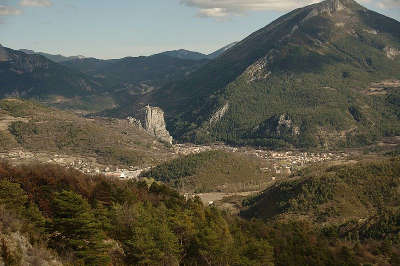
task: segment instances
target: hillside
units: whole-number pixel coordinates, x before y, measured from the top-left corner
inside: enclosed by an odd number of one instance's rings
[[[239,42],[234,42],[232,43],[231,43],[225,46],[210,54],[208,56],[209,59],[214,59],[218,57],[226,52],[237,44]]]
[[[50,105],[64,109],[71,109],[86,112],[98,112],[120,106],[130,106],[133,99],[138,99],[144,94],[159,88],[169,82],[181,79],[206,63],[207,59],[184,59],[163,54],[146,57],[129,57],[112,60],[103,60],[92,58],[78,58],[48,59],[48,54],[44,55],[25,50],[17,51],[0,46],[0,98],[11,97],[19,97],[29,99],[33,98]]]
[[[215,191],[232,192],[257,190],[264,186],[270,179],[267,175],[260,170],[261,166],[261,162],[253,158],[242,155],[220,151],[211,151],[190,155],[178,158],[168,162],[163,163],[142,174],[144,177],[150,177],[163,182],[178,189],[186,192],[193,191],[197,193]]]
[[[81,72],[95,79],[100,83],[107,87],[108,92],[114,95],[121,94],[120,100],[126,97],[130,98],[150,92],[171,81],[182,79],[187,75],[205,64],[208,60],[204,59],[200,60],[174,57],[164,54],[160,54],[147,57],[143,56],[139,57],[128,57],[120,59],[104,60],[91,58],[71,60],[62,62],[63,65]]]
[[[349,222],[358,221],[359,225],[366,225],[384,212],[400,212],[398,203],[400,199],[399,189],[400,185],[400,158],[394,158],[377,161],[364,161],[359,163],[326,167],[320,165],[302,170],[291,178],[274,184],[248,203],[249,207],[243,214],[247,216],[253,216],[265,219],[305,219],[321,226],[332,225],[340,226]]]
[[[41,55],[35,54],[27,54],[23,52],[10,49],[0,46],[0,98],[13,97],[19,97],[29,99],[35,99],[47,104],[59,107],[89,111],[100,111],[115,107],[115,102],[111,96],[104,94],[104,84],[99,83],[94,79],[78,71],[63,66],[48,59]]]
[[[191,74],[183,81],[172,83],[148,95],[146,99],[149,103],[163,108],[167,114],[169,129],[176,138],[185,141],[205,142],[218,140],[230,143],[258,145],[275,148],[290,147],[322,147],[327,149],[348,146],[365,145],[380,137],[399,134],[400,40],[400,22],[369,10],[351,0],[328,0],[323,2],[295,10],[285,15],[241,41],[222,55]]]
[[[88,95],[101,89],[100,85],[82,74],[55,63],[40,55],[32,55],[10,49],[4,47],[0,47],[2,56],[2,60],[0,60],[0,76],[1,82],[0,97],[14,96],[27,97],[36,97],[38,98],[56,95],[68,97]]]
[[[398,265],[400,252],[397,231],[383,236],[379,232],[386,233],[396,228],[390,219],[382,219],[358,238],[338,236],[332,231],[321,232],[313,225],[305,221],[298,221],[265,223],[259,220],[244,220],[221,211],[212,206],[204,207],[198,198],[186,200],[175,191],[163,185],[110,179],[102,176],[88,176],[71,169],[66,169],[53,165],[29,165],[13,167],[4,162],[0,162],[0,238],[1,242],[0,263],[16,265],[34,263],[41,265],[137,265],[269,265],[286,266],[309,265]]]
[[[205,208],[199,200],[186,200],[175,191],[162,185],[152,184],[149,188],[145,183],[128,182],[110,179],[100,176],[87,176],[75,171],[60,168],[53,165],[34,165],[15,168],[0,162],[0,222],[2,245],[0,252],[0,262],[15,261],[16,265],[32,257],[39,261],[51,260],[50,254],[56,253],[64,265],[204,265],[208,260],[220,264],[231,265],[235,263],[244,264],[273,265],[273,253],[266,237],[259,237],[254,234],[256,227],[249,223],[245,223],[249,231],[237,232],[235,228],[243,223],[236,218],[226,215],[214,208]],[[18,235],[20,239],[28,239],[34,243],[34,248],[26,249],[15,248],[13,243],[3,236]],[[40,246],[42,253],[30,254],[31,250],[39,250]],[[45,240],[42,245],[36,244],[41,240]],[[45,247],[48,251],[43,253]]]
[[[1,151],[20,149],[36,153],[41,152],[52,154],[65,154],[81,156],[92,158],[99,163],[107,165],[136,166],[140,167],[162,161],[168,150],[163,144],[156,142],[154,138],[143,131],[137,129],[124,120],[100,119],[87,119],[79,117],[72,113],[46,107],[33,102],[14,99],[0,100],[0,147]]]
[[[400,256],[399,250],[395,251],[394,247],[399,247],[400,240],[399,236],[400,230],[400,210],[399,206],[400,194],[400,157],[389,159],[326,167],[320,165],[302,170],[291,179],[277,183],[256,196],[245,201],[246,208],[242,211],[241,216],[249,218],[260,218],[273,224],[278,221],[284,223],[298,221],[310,223],[316,232],[321,232],[322,236],[331,239],[340,238],[353,243],[352,252],[366,257],[370,256],[369,252],[374,250],[378,253],[383,251],[397,258]],[[358,249],[356,243],[369,245],[372,249],[368,252],[364,248]],[[399,261],[394,259],[387,265],[397,265]]]

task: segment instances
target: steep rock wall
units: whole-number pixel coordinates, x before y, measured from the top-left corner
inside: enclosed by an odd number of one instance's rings
[[[156,137],[165,142],[172,144],[173,139],[167,130],[164,117],[164,112],[161,108],[157,107],[152,107],[148,105],[141,109],[135,117],[141,122],[141,126],[150,134]]]

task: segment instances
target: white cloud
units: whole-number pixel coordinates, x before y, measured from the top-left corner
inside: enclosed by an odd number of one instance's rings
[[[383,9],[396,8],[400,8],[400,0],[384,0],[380,1],[377,1],[376,4],[379,8]]]
[[[215,18],[221,17],[225,17],[229,15],[229,13],[227,9],[225,8],[208,8],[206,9],[200,9],[198,13],[198,16],[203,17],[217,17]]]
[[[315,3],[321,2],[323,0],[180,0],[181,4],[188,6],[193,7],[198,9],[198,16],[203,17],[211,17],[219,19],[233,15],[239,15],[244,13],[247,11],[259,11],[263,10],[278,11],[288,11],[300,7]],[[400,8],[400,0],[355,0],[362,4],[368,3],[383,9],[396,8]]]
[[[17,9],[9,6],[1,5],[0,6],[0,16],[18,15],[22,14],[22,11],[18,9]]]
[[[181,0],[181,4],[200,9],[199,10],[198,15],[202,17],[214,17],[219,18],[228,16],[241,14],[247,11],[273,10],[278,11],[285,11],[314,3],[319,2],[318,0]]]
[[[52,6],[52,2],[49,0],[21,0],[20,3],[21,6],[28,7],[48,7]]]

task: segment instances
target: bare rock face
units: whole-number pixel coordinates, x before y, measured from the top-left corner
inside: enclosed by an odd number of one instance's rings
[[[210,126],[211,126],[216,123],[220,121],[226,113],[228,111],[229,107],[229,103],[226,103],[223,107],[219,108],[211,117],[209,121]]]
[[[365,9],[354,1],[352,0],[326,0],[324,1],[314,5],[314,9],[313,7],[310,12],[303,20],[304,21],[305,21],[315,16],[322,15],[326,15],[331,16],[337,12],[342,11],[347,12],[345,13],[350,14],[353,12],[353,8],[359,9]]]
[[[146,107],[142,108],[136,116],[144,130],[150,134],[158,138],[162,141],[172,144],[173,139],[167,130],[164,117],[164,112],[161,108],[157,107],[152,107],[148,105]]]
[[[389,47],[385,47],[384,49],[384,53],[385,52],[387,57],[390,59],[394,60],[399,54],[400,56],[400,50],[399,50],[395,48]]]

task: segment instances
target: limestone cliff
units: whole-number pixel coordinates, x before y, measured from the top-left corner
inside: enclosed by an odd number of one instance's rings
[[[148,105],[141,109],[135,117],[140,121],[141,126],[150,134],[158,138],[163,141],[167,142],[171,144],[173,139],[170,135],[166,128],[164,117],[164,113],[162,109],[158,107],[152,107]]]

